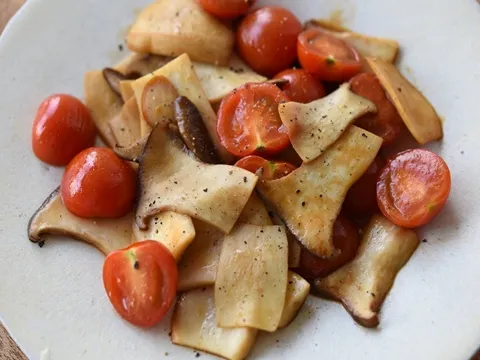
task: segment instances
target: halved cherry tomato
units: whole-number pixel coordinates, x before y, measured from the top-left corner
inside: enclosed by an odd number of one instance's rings
[[[276,75],[273,79],[283,79],[288,81],[287,83],[282,85],[281,87],[285,94],[289,97],[291,101],[302,103],[308,103],[323,97],[325,96],[326,92],[324,87],[320,81],[316,79],[306,71],[302,69],[288,69]]]
[[[302,26],[300,22],[289,10],[279,7],[264,7],[246,16],[242,21],[237,31],[237,47],[241,56],[251,68],[260,73],[268,76],[272,76],[281,71],[291,66],[295,61],[297,56],[296,45],[297,37],[302,30]]]
[[[123,216],[132,210],[136,195],[136,173],[128,163],[117,156],[111,149],[92,147],[81,152],[68,164],[63,176],[61,186],[61,194],[64,204],[70,212],[80,217],[89,218],[93,217],[114,218]]]
[[[318,29],[312,28],[301,33],[298,37],[297,49],[299,62],[305,70],[315,75],[321,80],[333,82],[341,82],[346,81],[357,74],[362,69],[362,62],[359,55],[355,49],[342,40],[334,37]]]
[[[345,217],[341,215],[336,219],[334,226],[333,240],[335,247],[341,251],[340,254],[332,258],[324,259],[316,256],[312,254],[305,249],[302,249],[300,261],[300,266],[296,271],[307,280],[312,280],[319,277],[325,277],[339,268],[354,258],[359,247],[360,241],[358,230],[354,224]]]
[[[369,167],[359,180],[350,188],[343,204],[343,209],[350,214],[354,216],[369,216],[379,209],[378,208],[376,198],[376,187],[378,174],[384,164],[384,160],[379,156],[377,156]]]
[[[200,0],[200,3],[204,9],[213,15],[220,18],[225,19],[230,19],[238,17],[242,15],[246,14],[249,9],[253,4],[256,0]]]
[[[424,149],[411,149],[400,153],[388,161],[379,175],[377,185],[377,202],[383,214],[396,225],[407,228],[415,228],[426,224],[440,212],[448,198],[451,186],[451,180],[449,168],[443,159],[434,153]]]
[[[103,281],[106,292],[115,310],[126,320],[135,325],[145,327],[151,327],[160,322],[171,306],[175,298],[178,279],[178,272],[176,263],[174,258],[167,248],[159,242],[151,240],[147,240],[135,243],[124,249],[113,252],[106,257],[103,268]]]
[[[361,73],[352,78],[350,82],[352,92],[364,97],[373,102],[377,108],[377,112],[367,114],[356,120],[355,124],[383,138],[383,145],[389,145],[398,138],[402,132],[403,122],[394,106],[388,98],[376,75],[369,73]]]
[[[287,147],[289,143],[289,138],[286,129],[283,125],[278,112],[279,103],[289,101],[288,97],[275,85],[266,83],[248,83],[229,93],[222,101],[218,111],[217,132],[223,146],[233,155],[241,157],[253,154],[275,154]]]
[[[50,96],[42,102],[37,111],[33,125],[32,134],[32,147],[35,154],[39,159],[51,165],[60,166],[67,165],[72,158],[81,151],[94,145],[96,133],[96,129],[90,114],[86,106],[80,100],[70,95],[60,94]]]
[[[262,177],[267,180],[275,180],[287,175],[297,168],[288,162],[270,161],[263,158],[259,156],[251,155],[246,157],[239,160],[235,165],[236,166],[242,168],[251,172],[255,174],[259,169],[262,169]]]

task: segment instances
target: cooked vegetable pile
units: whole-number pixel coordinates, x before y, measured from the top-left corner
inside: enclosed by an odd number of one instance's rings
[[[380,309],[397,275],[420,243],[413,229],[429,223],[441,210],[450,194],[449,167],[438,155],[418,147],[394,153],[410,135],[421,145],[443,138],[441,123],[432,105],[394,66],[399,49],[397,41],[362,35],[317,19],[302,24],[291,11],[277,7],[250,8],[254,0],[157,0],[141,12],[128,34],[127,45],[132,52],[118,65],[85,73],[85,103],[67,94],[50,95],[39,107],[33,126],[32,145],[37,158],[53,166],[66,166],[61,184],[44,202],[31,219],[28,230],[30,240],[43,246],[46,234],[65,235],[90,243],[107,255],[103,270],[104,287],[115,310],[127,321],[144,328],[157,325],[172,306],[171,342],[232,359],[244,359],[253,347],[258,331],[273,332],[292,323],[312,289],[312,293],[340,302],[356,322],[366,327],[377,327]],[[97,133],[107,147],[93,147]]]

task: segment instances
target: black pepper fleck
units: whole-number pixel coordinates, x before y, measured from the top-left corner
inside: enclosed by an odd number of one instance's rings
[[[202,190],[205,192],[208,192],[208,188],[206,188]]]
[[[45,241],[43,240],[39,242],[38,241],[38,245],[41,249],[45,244]]]
[[[138,270],[139,268],[139,262],[140,261],[136,260],[133,266],[134,268],[134,269]]]

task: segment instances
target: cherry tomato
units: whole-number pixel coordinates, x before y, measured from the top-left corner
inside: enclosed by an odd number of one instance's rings
[[[289,146],[289,138],[286,129],[283,125],[278,112],[278,105],[283,102],[289,101],[288,97],[275,85],[266,83],[247,83],[228,94],[222,101],[218,111],[217,132],[223,146],[233,155],[241,157],[253,154],[275,154]]]
[[[367,114],[358,119],[355,124],[383,138],[383,145],[389,145],[398,138],[402,132],[403,122],[394,106],[388,98],[376,75],[369,73],[361,73],[351,79],[351,91],[368,99],[374,103],[377,108],[377,112]]]
[[[295,61],[297,56],[296,49],[296,45],[297,37],[302,30],[302,26],[300,22],[289,10],[279,7],[264,7],[246,16],[242,21],[237,31],[237,44],[238,50],[241,56],[253,70],[265,75],[271,76],[291,66]]]
[[[318,29],[312,28],[301,33],[298,38],[297,48],[299,61],[303,68],[309,72],[316,75],[320,80],[335,82],[341,82],[346,81],[357,74],[362,69],[362,62],[359,55],[355,49],[342,40],[334,37]]]
[[[288,69],[276,75],[273,79],[283,79],[288,81],[287,83],[282,85],[281,88],[291,101],[302,103],[308,103],[323,97],[325,96],[326,92],[321,82],[316,79],[306,71],[302,69]]]
[[[72,96],[64,94],[57,94],[49,97],[42,102],[37,111],[33,125],[32,132],[32,147],[35,154],[39,159],[51,165],[60,166],[67,165],[72,158],[78,153],[83,150],[94,145],[96,133],[95,125],[87,108],[81,101]]]
[[[117,156],[110,148],[96,148],[92,147],[81,152],[70,162],[64,173],[61,185],[61,195],[64,203],[68,210],[75,215],[86,218],[99,217],[114,218],[124,216],[132,209],[136,195],[136,173],[128,163]]]
[[[103,268],[103,281],[106,292],[115,310],[126,320],[137,326],[151,327],[160,322],[171,306],[175,298],[178,279],[178,272],[176,263],[174,258],[167,248],[159,242],[151,240],[147,240],[135,243],[124,249],[113,252],[106,257]]]
[[[305,249],[302,249],[300,261],[300,266],[297,270],[299,274],[309,281],[319,277],[324,277],[330,274],[345,264],[352,260],[355,256],[360,243],[360,239],[358,230],[354,224],[341,214],[334,223],[334,227],[333,240],[335,247],[341,251],[339,255],[329,259],[323,259],[312,254]]]
[[[344,202],[343,207],[349,214],[356,216],[367,216],[371,215],[378,210],[376,198],[376,191],[377,177],[380,170],[384,164],[384,160],[379,156],[377,156],[370,166],[358,181],[352,186],[348,192]]]
[[[449,168],[443,159],[434,153],[423,149],[411,149],[400,153],[388,161],[379,174],[377,185],[377,201],[381,211],[390,221],[399,226],[407,228],[414,228],[426,224],[440,212],[448,198],[451,186],[451,180]]]
[[[239,160],[235,165],[236,166],[242,168],[251,172],[255,174],[259,169],[262,169],[262,177],[267,180],[271,180],[278,179],[290,173],[297,168],[288,162],[270,161],[263,158],[259,156],[251,155],[246,157]]]
[[[200,3],[204,9],[213,15],[220,18],[225,19],[230,19],[238,17],[246,14],[250,7],[256,1],[252,0],[200,0]]]

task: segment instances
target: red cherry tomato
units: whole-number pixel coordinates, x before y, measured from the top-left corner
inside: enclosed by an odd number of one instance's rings
[[[388,98],[376,75],[369,73],[361,73],[351,79],[351,91],[368,99],[374,103],[377,108],[377,112],[367,114],[356,120],[355,124],[383,138],[383,145],[387,145],[392,143],[401,135],[403,122],[394,106]]]
[[[236,156],[241,157],[253,154],[275,154],[289,146],[289,138],[286,129],[283,125],[278,112],[278,105],[283,102],[289,101],[288,97],[275,85],[266,83],[247,83],[228,94],[222,101],[218,111],[217,132],[222,145],[231,153]]]
[[[123,216],[132,210],[136,195],[136,174],[126,161],[122,160],[109,148],[92,148],[85,150],[78,154],[69,164],[64,173],[61,185],[61,193],[64,204],[71,213],[84,218],[99,217],[114,218]]]
[[[267,180],[275,180],[287,175],[297,168],[288,162],[270,161],[263,158],[259,156],[252,155],[241,159],[234,165],[241,168],[242,168],[251,172],[255,174],[259,169],[262,169],[262,177]]]
[[[388,161],[379,174],[377,185],[377,201],[381,211],[390,221],[399,226],[407,228],[415,228],[426,224],[441,211],[448,198],[451,186],[451,180],[449,168],[443,159],[434,153],[423,149],[412,149],[400,153]]]
[[[238,17],[246,14],[250,7],[256,1],[252,0],[200,0],[200,3],[204,9],[213,15],[220,18],[225,19],[230,19]]]
[[[145,327],[151,327],[160,322],[171,306],[175,298],[178,279],[178,272],[176,263],[174,258],[167,248],[158,242],[151,240],[147,240],[135,243],[124,249],[113,252],[106,257],[103,268],[103,281],[106,292],[115,310],[126,320],[135,325]]]
[[[341,82],[346,81],[357,74],[362,69],[362,62],[357,51],[342,40],[334,37],[318,29],[313,28],[303,32],[299,35],[297,44],[298,58],[303,68],[309,72],[316,75],[320,80],[335,82]]]
[[[72,158],[78,153],[83,150],[94,145],[96,133],[95,125],[87,108],[81,101],[72,96],[64,94],[56,94],[49,97],[42,102],[37,111],[33,125],[32,132],[32,147],[35,154],[39,159],[51,165],[60,166],[67,165]]]
[[[302,103],[308,103],[318,99],[324,97],[326,93],[325,89],[321,82],[316,79],[306,71],[302,69],[288,69],[276,75],[273,79],[283,79],[288,81],[287,83],[282,85],[281,88],[291,101]]]
[[[377,156],[370,166],[358,181],[352,186],[348,192],[343,205],[343,209],[353,216],[369,216],[378,210],[376,198],[376,193],[377,177],[380,170],[384,164],[384,160],[379,156]]]
[[[251,68],[260,73],[268,76],[272,76],[281,71],[291,66],[295,61],[297,56],[296,49],[296,43],[298,34],[302,31],[302,26],[300,22],[289,10],[279,7],[264,7],[246,16],[242,21],[237,31],[237,47],[241,56]]]
[[[340,215],[335,222],[334,227],[333,240],[335,247],[341,251],[340,254],[332,258],[324,259],[316,256],[312,254],[305,249],[302,249],[300,261],[300,266],[297,270],[299,274],[309,281],[319,277],[324,277],[330,274],[354,258],[360,244],[360,239],[357,227],[345,217]]]

